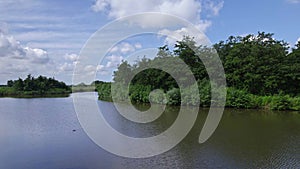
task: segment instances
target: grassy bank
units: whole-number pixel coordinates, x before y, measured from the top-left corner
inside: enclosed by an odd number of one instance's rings
[[[227,93],[226,107],[239,108],[246,108],[250,109],[259,108],[275,110],[291,110],[300,111],[300,97],[294,96],[296,97],[292,97],[288,95],[285,95],[281,93],[275,95],[267,96],[261,96],[250,94],[245,91],[232,88],[228,88]]]
[[[244,90],[239,90],[231,87],[227,88],[226,107],[230,108],[247,109],[259,109],[282,110],[291,110],[300,111],[300,97],[293,97],[280,93],[276,95],[266,96],[253,95],[248,92]],[[150,86],[134,85],[129,86],[129,97],[132,102],[141,103],[147,103],[151,102],[160,104],[165,103],[169,105],[180,105],[181,103],[185,105],[196,105],[199,101],[196,92],[188,89],[184,89],[181,93],[177,87],[167,91],[159,90],[150,94],[151,90]],[[200,104],[201,107],[206,107],[210,106],[211,102],[210,85],[208,81],[204,81],[199,85],[201,88],[199,86]],[[99,100],[112,101],[111,88],[111,83],[106,83],[104,84],[97,85],[97,89],[99,96]],[[114,99],[118,101],[125,101],[127,96],[124,88],[120,86],[113,87]]]
[[[70,87],[72,88],[72,93],[83,92],[94,92],[95,90],[95,86],[91,85],[83,85],[85,86],[81,85],[78,85]]]
[[[0,97],[7,97],[24,98],[42,97],[67,97],[69,96],[71,92],[70,90],[58,89],[53,89],[46,91],[17,91],[13,89],[15,88],[9,87],[0,87]]]

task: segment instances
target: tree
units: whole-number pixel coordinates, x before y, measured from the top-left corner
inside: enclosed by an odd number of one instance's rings
[[[9,87],[13,87],[14,82],[12,81],[14,80],[11,80],[7,81],[7,86]]]
[[[263,32],[259,32],[258,35],[248,35],[244,37],[231,37],[227,40],[227,44],[223,44],[223,43],[216,45],[222,56],[228,85],[240,89],[247,89],[250,93],[263,95],[268,94],[273,94],[277,93],[281,90],[283,90],[286,83],[286,79],[283,79],[285,70],[284,72],[283,68],[288,65],[284,65],[284,60],[287,59],[286,56],[288,48],[286,42],[273,39],[273,34]]]
[[[158,57],[163,57],[161,58],[167,57],[171,57],[172,55],[172,53],[170,51],[168,46],[166,45],[163,46],[158,48],[159,50],[157,56]]]
[[[196,41],[192,38],[188,36],[184,36],[182,41],[177,41],[177,43],[175,45],[174,54],[185,62],[190,68],[196,79],[196,80],[200,80],[208,77],[206,72],[205,67],[201,60],[199,56],[200,53],[201,55],[201,49],[202,49],[206,48],[202,46],[197,46]]]
[[[120,83],[127,84],[131,81],[128,80],[131,79],[132,75],[133,75],[132,71],[132,67],[127,61],[123,61],[118,67],[119,68],[115,71],[114,72],[114,76],[113,80],[116,82]]]
[[[13,88],[17,91],[23,91],[24,87],[24,84],[22,79],[20,77],[18,80],[14,81]]]
[[[300,90],[300,70],[299,72],[300,64],[300,41],[298,41],[298,42],[295,46],[295,48],[293,48],[291,53],[286,56],[288,57],[284,60],[284,64],[285,66],[283,67],[284,75],[285,76],[283,76],[286,81],[286,85],[282,86],[284,87],[284,91],[288,91],[286,92],[292,95],[296,95],[300,93],[299,88]]]
[[[25,80],[24,80],[20,78],[19,79],[14,81],[10,80],[6,83],[13,87],[16,91],[37,91],[41,94],[45,93],[47,91],[61,89],[68,91],[70,91],[70,87],[67,86],[64,82],[60,82],[56,80],[53,78],[49,78],[41,76],[37,77],[39,78],[34,78],[30,73],[26,78]]]

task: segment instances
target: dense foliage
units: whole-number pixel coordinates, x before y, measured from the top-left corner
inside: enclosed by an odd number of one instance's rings
[[[300,62],[300,54],[299,43],[291,53],[288,53],[288,44],[281,40],[274,39],[273,34],[261,33],[259,31],[258,35],[248,35],[244,37],[229,37],[226,43],[222,41],[214,46],[218,52],[219,55],[222,60],[226,74],[227,84],[229,87],[233,87],[238,89],[245,90],[250,93],[260,95],[272,95],[277,94],[280,92],[295,96],[299,94],[300,76],[299,72]]]
[[[229,37],[227,41],[222,41],[214,45],[214,49],[209,47],[197,45],[193,38],[186,37],[181,41],[177,42],[171,52],[168,46],[160,47],[157,56],[151,60],[143,58],[132,66],[127,62],[122,62],[114,73],[114,83],[119,83],[129,87],[129,96],[132,102],[147,102],[166,103],[174,105],[184,104],[191,105],[197,105],[197,91],[190,90],[189,87],[193,85],[197,85],[199,90],[201,106],[208,106],[214,101],[211,101],[211,86],[219,82],[210,82],[206,69],[202,61],[206,59],[208,65],[214,57],[206,57],[214,54],[215,49],[218,53],[224,66],[228,88],[226,107],[243,108],[269,108],[275,110],[299,110],[300,66],[300,41],[289,53],[289,48],[287,43],[281,40],[276,40],[271,33],[260,32],[256,35],[249,35],[242,37]],[[160,65],[177,74],[185,75],[186,73],[178,62],[178,58],[184,61],[190,68],[198,84],[190,84],[187,80],[188,76],[181,76],[177,81],[168,73],[159,69],[149,68],[155,65]],[[98,87],[99,98],[110,98],[110,84],[104,84]],[[120,88],[114,89],[121,101],[127,96],[125,96],[124,88]],[[179,91],[178,81],[183,83],[183,90]],[[152,92],[149,98],[150,92],[158,88],[160,92]]]
[[[97,87],[96,88],[98,92],[98,96],[100,100],[112,101],[110,100],[112,100],[111,95],[111,83],[107,82],[107,83],[105,82],[100,83],[96,84]]]
[[[14,96],[18,97],[27,96],[39,96],[48,95],[67,94],[71,92],[71,91],[70,87],[65,84],[64,82],[60,82],[56,80],[53,78],[48,78],[43,76],[39,76],[37,79],[29,74],[25,80],[24,78],[24,80],[20,78],[17,80],[10,80],[7,82],[7,86],[3,87],[0,88],[0,96]]]

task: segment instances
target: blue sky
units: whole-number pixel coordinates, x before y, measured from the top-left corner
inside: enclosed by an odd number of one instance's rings
[[[64,0],[43,1],[27,0],[9,0],[0,2],[0,84],[5,84],[8,79],[15,79],[19,77],[24,77],[29,73],[36,75],[52,76],[71,84],[74,67],[78,62],[80,51],[87,41],[98,29],[120,17],[146,12],[159,12],[177,16],[187,20],[197,28],[204,32],[208,39],[213,43],[226,39],[231,35],[243,35],[256,33],[260,31],[275,33],[275,38],[285,40],[293,46],[300,37],[300,25],[299,21],[300,11],[300,0],[254,0],[250,1],[232,0],[169,0],[162,1],[158,0],[77,0],[70,1]],[[108,81],[112,79],[112,73],[121,60],[126,60],[126,56],[140,55],[144,55],[140,52],[150,48],[156,48],[165,44],[172,44],[171,39],[164,36],[146,34],[125,39],[115,46],[111,46],[111,50],[98,65],[87,65],[81,69],[92,76],[97,70],[97,79]],[[164,21],[163,18],[141,18],[137,22],[141,28],[146,29],[151,26],[157,26],[157,32],[163,32],[168,35],[177,37],[187,33],[185,27],[176,27],[172,30],[161,25]]]

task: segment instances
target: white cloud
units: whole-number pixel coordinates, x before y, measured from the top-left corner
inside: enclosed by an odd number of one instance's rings
[[[39,48],[32,48],[28,46],[24,46],[12,36],[0,32],[0,63],[1,68],[0,73],[4,79],[4,82],[8,78],[14,78],[22,76],[24,74],[29,74],[27,73],[36,74],[46,74],[47,71],[51,70],[50,65],[51,61],[48,55],[47,51]],[[8,75],[10,76],[3,76]]]
[[[98,12],[106,10],[106,9],[109,5],[109,1],[107,0],[97,0],[93,6],[92,5],[92,10],[96,12]]]
[[[105,65],[101,64],[98,65],[95,69],[96,69],[98,74],[103,75],[108,75],[112,73],[114,69],[116,69],[119,64],[121,63],[124,58],[121,56],[115,55],[111,55],[106,57],[107,63]]]
[[[115,47],[111,48],[110,53],[113,53],[118,52],[119,48],[118,46],[113,46]]]
[[[70,71],[74,70],[74,66],[76,65],[77,72],[81,72],[78,75],[79,78],[84,81],[86,79],[90,78],[94,78],[94,76],[95,74],[105,76],[112,75],[113,70],[117,68],[118,65],[122,62],[123,58],[122,56],[116,55],[111,55],[106,57],[105,58],[105,62],[97,65],[90,64],[84,65],[86,64],[81,64],[75,65],[77,64],[73,62],[73,64],[69,63],[66,63],[60,66],[60,71]]]
[[[125,54],[128,53],[136,51],[135,50],[134,46],[128,43],[123,43],[120,49],[121,53]]]
[[[50,60],[46,51],[42,49],[32,48],[26,47],[24,48],[26,52],[26,57],[27,57],[34,63],[41,64],[45,64],[49,62],[49,60]]]
[[[187,20],[196,25],[200,25],[209,21],[203,20],[200,14],[204,10],[208,11],[210,14],[207,15],[215,16],[219,14],[219,12],[223,7],[224,1],[217,2],[210,0],[201,0],[203,1],[195,0],[163,0],[165,1],[157,0],[123,0],[121,4],[119,0],[96,0],[92,8],[96,12],[101,12],[108,13],[109,18],[118,18],[131,15],[144,13],[145,12],[155,12],[172,15],[183,18]],[[140,18],[135,21],[140,23],[142,27],[152,26],[161,27],[166,24],[172,22],[163,17],[152,19],[154,18],[145,18],[145,16],[141,16]],[[294,0],[292,1],[298,1]]]
[[[19,57],[19,58],[25,55],[25,53],[21,46],[20,47],[20,43],[17,41],[11,36],[6,35],[1,32],[0,33],[0,57]]]
[[[197,25],[201,24],[206,22],[200,17],[200,14],[202,9],[202,5],[200,1],[194,0],[167,0],[163,1],[159,0],[123,0],[121,4],[119,0],[96,0],[92,8],[96,12],[107,12],[110,18],[118,18],[135,14],[138,14],[146,12],[157,12],[172,15],[183,18]],[[155,18],[156,19],[150,18],[145,18],[143,15],[134,22],[139,22],[140,25],[144,27],[151,26],[161,27],[167,24],[172,21],[168,21],[165,17]],[[212,3],[211,2],[211,6],[216,14],[223,7],[223,3],[217,6]]]
[[[75,70],[74,69],[74,64],[72,63],[65,63],[63,64],[58,68],[60,72],[67,72]]]
[[[141,49],[142,47],[143,46],[139,43],[132,44],[125,42],[123,42],[117,45],[112,48],[111,47],[110,53],[116,53],[127,54],[133,52],[134,52],[138,49]]]
[[[6,35],[1,32],[0,33],[0,57],[8,57],[18,59],[25,59],[29,60],[34,63],[43,64],[47,63],[49,62],[49,58],[47,53],[45,50],[37,48],[31,48],[27,46],[22,46],[19,41],[15,40],[14,37],[7,35]]]
[[[76,65],[79,61],[77,60],[79,60],[79,56],[76,54],[72,53],[70,54],[68,53],[64,55],[65,62],[64,63],[59,65],[58,68],[59,72],[67,72],[74,71],[74,69]]]
[[[105,68],[107,67],[103,65],[98,65],[97,68],[97,73],[101,75],[107,75],[111,74],[111,70],[110,72],[109,69]]]
[[[69,61],[72,61],[73,62],[78,60],[79,56],[78,55],[73,53],[71,54],[67,54],[69,53],[65,54],[64,58]]]
[[[289,3],[295,4],[300,3],[300,0],[285,0]]]
[[[124,58],[122,56],[112,55],[111,56],[107,56],[106,58],[108,61],[106,65],[106,68],[117,68],[117,66],[121,63]]]
[[[136,49],[141,49],[142,47],[143,46],[139,43],[137,43],[134,45]]]
[[[108,11],[108,15],[113,18],[118,18],[130,15],[146,12],[157,12],[166,13],[174,15],[188,19],[194,18],[198,11],[201,5],[198,1],[194,0],[167,0],[163,1],[159,0],[123,0],[121,4],[119,0],[96,0],[95,4],[92,7],[93,10],[97,12],[103,12]]]
[[[92,65],[86,65],[84,69],[86,72],[92,72],[96,70],[94,66]]]
[[[224,2],[225,1],[222,1],[218,3],[211,1],[207,1],[205,7],[206,10],[210,11],[212,16],[216,16],[219,15],[219,11],[223,8]]]
[[[99,65],[96,67],[97,71],[100,71],[105,70],[105,66],[103,65]]]
[[[203,11],[205,12],[206,16],[210,17],[217,16],[219,12],[223,7],[225,1],[219,0],[218,2],[210,0],[163,0],[165,1],[157,0],[123,0],[121,4],[119,0],[96,0],[92,8],[96,12],[102,12],[107,13],[110,18],[118,18],[135,14],[140,14],[146,12],[155,12],[172,15],[182,18],[192,23],[194,26],[196,28],[202,32],[206,32],[206,31],[212,24],[211,20],[203,19]],[[183,27],[176,30],[169,29],[170,25],[178,25],[178,23],[172,23],[175,21],[170,20],[169,16],[163,16],[156,18],[145,18],[149,16],[141,15],[131,19],[131,22],[138,23],[141,27],[145,28],[149,27],[153,27],[161,29],[158,33],[167,35],[165,42],[170,45],[174,44],[178,40],[182,40],[184,35],[188,35],[195,38],[196,42],[200,44],[208,44],[203,33],[199,35],[199,31],[196,32],[193,28]],[[132,47],[128,45],[123,48],[122,53],[130,52],[134,51]],[[112,51],[117,51],[117,48],[113,48]]]
[[[177,40],[178,41],[182,40],[185,35],[187,35],[194,38],[198,45],[202,44],[203,45],[208,45],[209,43],[206,38],[205,34],[201,33],[199,35],[199,32],[194,29],[184,27],[184,28],[179,29],[174,31],[172,30],[165,29],[160,31],[159,34],[166,35],[167,35],[166,39],[165,40],[165,44],[169,45],[170,46],[174,46]]]

